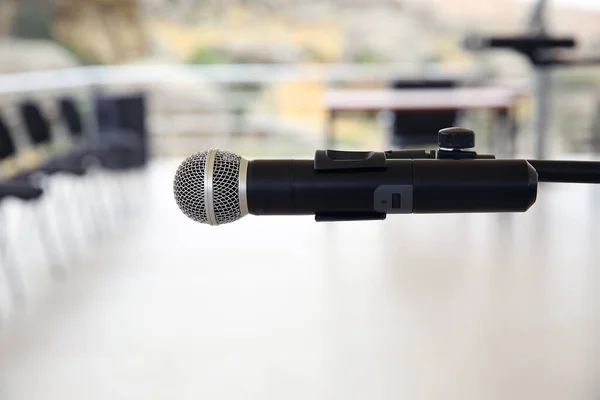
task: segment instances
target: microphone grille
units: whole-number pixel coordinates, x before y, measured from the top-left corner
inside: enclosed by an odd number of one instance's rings
[[[193,220],[202,223],[208,223],[208,219],[206,211],[205,192],[205,182],[206,162],[208,151],[203,151],[190,156],[181,163],[176,172],[173,187],[176,202],[182,212],[187,216]]]
[[[241,157],[233,153],[225,151],[218,150],[215,155],[213,171],[213,206],[216,219],[217,225],[233,222],[242,217],[240,206],[239,179],[240,163]]]
[[[241,208],[240,195],[240,166],[242,161],[241,157],[233,153],[220,150],[213,149],[192,155],[182,162],[175,175],[174,186],[175,199],[182,212],[195,221],[214,225],[218,225],[236,221],[243,216]]]

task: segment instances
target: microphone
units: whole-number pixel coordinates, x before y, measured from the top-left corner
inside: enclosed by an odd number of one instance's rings
[[[400,159],[399,152],[359,152],[324,150],[317,151],[314,160],[300,159],[281,159],[247,160],[231,152],[215,149],[211,149],[193,155],[184,160],[176,171],[173,185],[175,200],[182,212],[194,221],[212,225],[219,225],[236,221],[246,215],[314,215],[317,221],[381,220],[388,214],[417,213],[452,213],[523,212],[529,209],[536,201],[538,177],[536,170],[525,160],[465,159],[433,159],[424,151],[407,151],[411,159]]]

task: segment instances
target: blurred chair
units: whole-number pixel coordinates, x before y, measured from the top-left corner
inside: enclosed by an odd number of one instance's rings
[[[139,166],[136,160],[140,153],[144,153],[144,142],[142,137],[131,127],[123,124],[119,124],[117,120],[121,114],[127,115],[127,109],[122,114],[118,104],[101,101],[96,101],[98,118],[97,131],[86,130],[82,115],[74,98],[70,97],[62,97],[59,101],[60,114],[67,126],[72,139],[78,150],[97,161],[102,167],[112,170],[125,170]],[[110,123],[105,122],[106,118],[110,118]],[[143,114],[141,120],[146,120]]]
[[[10,228],[3,213],[3,202],[9,198],[14,198],[26,202],[32,202],[41,198],[43,194],[43,190],[28,183],[24,182],[14,182],[10,178],[0,179],[0,266],[4,273],[8,282],[13,300],[17,303],[23,302],[25,298],[25,290],[23,280],[17,264],[16,259],[11,252],[11,248],[8,239],[13,236],[9,230]],[[0,115],[0,164],[9,159],[15,157],[17,150],[13,139],[2,115]]]
[[[61,118],[65,123],[74,146],[87,158],[85,164],[89,171],[94,173],[87,191],[97,191],[96,201],[100,200],[106,214],[104,218],[98,215],[96,207],[91,207],[90,214],[94,220],[96,234],[102,222],[107,223],[111,218],[110,206],[105,189],[107,185],[100,172],[110,172],[114,178],[116,172],[122,172],[130,169],[129,158],[139,150],[141,143],[135,134],[127,130],[119,129],[116,125],[94,130],[84,123],[83,113],[81,113],[75,98],[70,96],[66,96],[58,99],[58,104]],[[128,197],[128,193],[123,193],[124,197]]]
[[[110,95],[100,94],[95,97],[95,105],[97,128],[97,133],[100,139],[110,143],[122,141],[129,147],[129,151],[117,153],[118,157],[112,165],[105,165],[109,169],[116,170],[122,178],[118,181],[122,198],[123,209],[121,210],[127,214],[132,211],[136,213],[143,211],[139,206],[145,203],[136,200],[144,191],[144,185],[143,172],[148,162],[148,133],[147,126],[146,95],[141,93]]]
[[[141,93],[122,95],[100,95],[96,97],[95,102],[97,129],[97,133],[101,140],[112,145],[127,148],[128,151],[116,166],[119,169],[135,169],[144,167],[148,160],[148,134],[146,122],[146,96]]]
[[[51,197],[58,202],[53,210],[49,210],[45,220],[55,219],[58,223],[54,225],[62,231],[62,246],[56,246],[65,257],[69,248],[79,248],[85,245],[84,238],[73,234],[75,228],[83,219],[83,213],[87,211],[92,218],[96,232],[101,222],[94,209],[97,204],[97,196],[91,193],[91,186],[101,187],[104,182],[100,179],[86,180],[82,179],[98,166],[112,173],[116,171],[125,171],[138,166],[137,158],[142,146],[139,136],[126,129],[111,129],[85,134],[82,118],[73,99],[65,98],[59,100],[61,115],[69,128],[70,138],[67,143],[59,143],[52,133],[52,125],[43,112],[39,104],[33,101],[25,101],[18,105],[25,130],[31,142],[43,156],[43,160],[39,166],[19,173],[13,180],[30,184],[35,178],[48,188],[52,182],[51,177],[57,175],[72,177],[61,185],[54,185]],[[64,263],[59,262],[56,251],[50,262],[54,276],[63,276]],[[125,193],[128,189],[121,184],[121,190],[127,198],[131,193]],[[101,196],[101,201],[106,200]]]
[[[34,200],[40,197],[42,193],[41,189],[24,182],[19,182],[9,178],[8,179],[0,180],[0,201],[9,197],[14,197],[25,201]],[[0,117],[0,163],[1,163],[16,156],[17,150],[9,129],[1,114]]]
[[[52,133],[52,127],[50,122],[43,113],[39,104],[30,100],[19,103],[19,109],[26,134],[42,159],[39,165],[21,172],[12,179],[22,182],[33,182],[45,188],[54,204],[47,200],[45,207],[41,207],[40,213],[45,211],[45,215],[41,215],[38,221],[46,230],[50,230],[50,221],[55,220],[56,230],[68,225],[70,229],[62,229],[63,240],[55,240],[53,246],[47,246],[52,256],[48,259],[53,277],[64,277],[66,259],[69,249],[80,249],[83,245],[84,238],[73,234],[72,228],[81,221],[82,210],[87,203],[78,197],[76,192],[80,179],[87,174],[86,153],[70,146],[66,143],[57,143]],[[55,181],[54,176],[61,176],[71,178],[52,185]],[[48,235],[54,238],[60,235]]]
[[[40,171],[47,173],[66,173],[80,176],[85,175],[89,162],[98,161],[104,168],[118,170],[128,169],[140,165],[136,160],[142,150],[142,139],[135,131],[121,127],[116,127],[108,129],[99,129],[96,135],[89,134],[84,135],[83,122],[73,99],[63,98],[59,103],[62,116],[69,128],[72,141],[70,149],[63,153],[57,153],[55,147],[56,143],[51,133],[51,124],[43,114],[39,105],[31,101],[25,102],[20,105],[21,114],[29,136],[34,145],[41,146],[47,153],[50,149],[50,158],[39,167]]]
[[[33,146],[36,154],[41,156],[37,165],[12,169],[5,179],[0,178],[0,206],[9,196],[30,202],[44,197],[45,201],[35,207],[36,227],[39,231],[44,260],[48,262],[53,277],[63,277],[65,272],[63,260],[59,260],[59,249],[64,254],[63,244],[71,246],[78,240],[73,235],[73,225],[65,227],[65,214],[71,214],[82,206],[91,206],[96,196],[89,191],[90,187],[82,191],[63,191],[68,188],[79,188],[82,182],[98,186],[99,181],[86,178],[92,170],[107,171],[121,183],[127,175],[119,173],[139,170],[147,163],[146,124],[145,99],[143,95],[108,98],[98,104],[102,107],[98,114],[105,113],[98,129],[87,129],[75,99],[67,97],[59,99],[60,114],[68,129],[69,136],[67,140],[61,140],[53,134],[53,127],[50,121],[44,114],[40,105],[32,100],[21,102],[18,107],[24,128],[23,132]],[[15,302],[25,300],[25,286],[17,265],[19,254],[10,248],[16,242],[15,235],[7,226],[5,216],[9,216],[14,220],[12,208],[10,215],[3,215],[0,207],[0,267],[4,272]],[[14,141],[14,134],[0,115],[0,168],[3,161],[21,155]],[[54,208],[50,210],[48,198],[56,201],[55,194],[64,194],[62,204],[53,204]],[[136,193],[136,189],[121,184],[122,192],[128,197]],[[57,235],[51,232],[53,226],[60,229],[61,240],[56,244]],[[58,181],[55,175],[65,175],[71,178]],[[24,220],[18,220],[17,229],[24,225]],[[82,194],[89,198],[78,198],[73,195]]]
[[[84,133],[84,124],[75,100],[73,97],[63,97],[59,99],[59,107],[61,116],[66,124],[71,134],[75,138],[79,138],[83,137]]]
[[[69,129],[73,140],[92,155],[97,162],[113,179],[118,185],[121,196],[119,203],[124,206],[120,210],[125,211],[130,208],[128,204],[132,204],[139,189],[136,185],[139,181],[136,171],[140,170],[147,164],[146,135],[146,120],[145,97],[142,93],[134,95],[97,95],[94,100],[95,117],[95,129],[87,129],[83,121],[83,117],[74,98],[70,97],[62,97],[59,102],[62,117]]]
[[[35,200],[41,197],[42,193],[41,189],[24,182],[19,182],[9,178],[8,179],[0,180],[0,202],[5,199],[11,197],[26,201]],[[0,163],[1,163],[16,156],[17,150],[13,139],[6,123],[5,123],[2,115],[0,115]]]
[[[425,146],[437,144],[438,130],[457,125],[459,114],[459,110],[444,110],[434,111],[428,110],[426,111],[396,111],[392,113],[393,117],[393,121],[391,125],[390,142],[393,146],[403,147],[410,146]],[[396,80],[391,83],[391,88],[396,89],[432,89],[453,88],[457,86],[459,82],[452,80]]]
[[[42,173],[51,175],[59,173],[78,176],[83,176],[86,172],[83,162],[83,157],[80,153],[74,152],[58,152],[55,146],[51,130],[51,124],[43,114],[39,105],[32,101],[25,101],[19,105],[20,114],[27,134],[32,144],[38,148],[45,158],[40,165],[34,169],[22,172],[19,177],[25,180],[33,173]]]

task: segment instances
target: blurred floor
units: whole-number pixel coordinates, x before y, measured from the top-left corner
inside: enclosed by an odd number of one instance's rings
[[[416,215],[389,217],[386,222],[318,224],[311,218],[248,217],[229,226],[207,227],[190,222],[179,212],[172,199],[171,182],[177,162],[156,162],[150,170],[149,217],[108,239],[93,253],[72,267],[66,282],[55,284],[10,318],[0,330],[0,400],[76,399],[524,399],[595,399],[600,395],[600,247],[600,186],[572,185],[546,185],[541,188],[537,204],[525,215]]]

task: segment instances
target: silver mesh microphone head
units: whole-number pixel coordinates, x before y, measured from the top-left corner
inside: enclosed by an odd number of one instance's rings
[[[176,171],[173,187],[175,199],[182,212],[190,218],[195,221],[212,225],[218,225],[233,222],[248,214],[246,191],[246,175],[248,161],[233,153],[216,149],[211,149],[193,155],[184,160]]]

